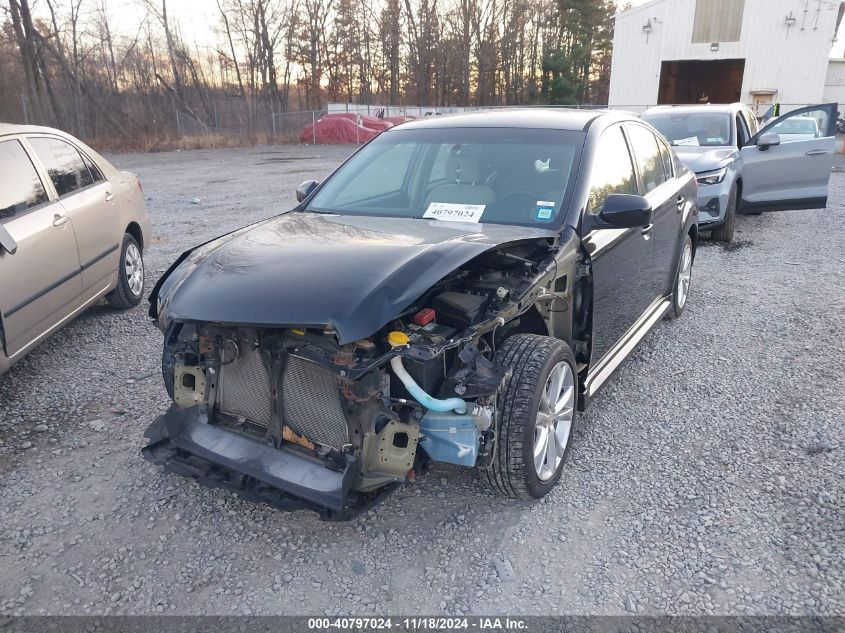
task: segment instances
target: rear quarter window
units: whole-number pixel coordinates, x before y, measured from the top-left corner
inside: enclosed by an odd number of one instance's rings
[[[93,182],[99,182],[104,180],[105,178],[102,172],[95,162],[88,156],[84,153],[80,152],[84,162],[88,169],[91,175]]]

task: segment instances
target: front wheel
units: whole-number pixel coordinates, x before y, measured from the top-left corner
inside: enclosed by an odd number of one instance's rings
[[[690,288],[692,266],[694,257],[691,236],[687,234],[684,240],[683,245],[679,259],[673,289],[673,293],[671,299],[672,303],[668,315],[669,318],[679,318],[684,311],[688,300]]]
[[[725,218],[723,224],[712,231],[711,236],[714,240],[722,242],[729,243],[733,240],[735,229],[737,210],[737,198],[738,194],[736,182],[734,183],[729,194],[727,208]]]
[[[120,309],[127,309],[137,306],[140,302],[143,294],[144,284],[144,265],[140,246],[135,238],[128,233],[124,235],[121,250],[121,255],[117,275],[118,275],[116,288],[105,297],[111,306]]]
[[[547,494],[558,481],[568,453],[575,422],[578,392],[575,360],[571,349],[562,341],[550,337],[530,334],[517,334],[508,338],[500,347],[496,355],[497,364],[512,368],[512,373],[503,386],[498,399],[494,456],[491,466],[479,470],[482,481],[502,494],[521,499],[540,498]]]

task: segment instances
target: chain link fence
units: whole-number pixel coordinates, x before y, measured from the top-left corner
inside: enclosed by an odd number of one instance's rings
[[[258,144],[322,143],[317,122],[326,115],[349,115],[356,129],[349,136],[349,142],[359,144],[371,138],[365,129],[368,122],[359,117],[372,117],[389,120],[394,124],[406,118],[416,118],[506,107],[515,108],[526,106],[421,106],[330,103],[323,110],[278,111],[266,100],[254,100],[238,96],[216,94],[193,98],[190,104],[173,96],[137,99],[125,94],[104,96],[96,108],[83,101],[75,102],[57,117],[54,112],[47,124],[58,127],[97,146],[110,149],[135,149],[144,151],[174,148],[215,147]],[[25,95],[19,95],[17,115],[8,112],[10,123],[34,124],[33,109]],[[609,106],[589,104],[558,107],[601,109]],[[634,112],[645,110],[649,106],[619,106],[614,109],[628,109]],[[107,118],[103,114],[106,110],[116,114]]]
[[[370,138],[366,129],[370,120],[365,117],[387,120],[393,119],[390,123],[397,123],[397,119],[416,118],[492,108],[480,107],[448,107],[382,106],[358,104],[329,104],[328,109],[287,112],[272,112],[251,118],[248,125],[216,125],[207,123],[178,108],[174,108],[173,134],[180,145],[190,147],[193,141],[198,143],[204,140],[216,141],[215,145],[226,145],[226,141],[248,143],[289,144],[321,144],[326,142],[316,122],[328,115],[345,115],[352,123],[348,143],[361,144]]]
[[[506,109],[519,106],[472,106],[468,107],[450,106],[398,106],[343,103],[328,103],[326,110],[308,110],[293,112],[277,112],[267,111],[263,113],[233,109],[222,112],[216,108],[210,118],[217,124],[206,122],[194,115],[174,106],[172,122],[164,124],[175,136],[175,144],[185,148],[206,146],[217,147],[230,145],[269,144],[300,144],[317,145],[326,142],[339,142],[321,136],[318,121],[327,115],[340,116],[351,120],[350,131],[354,126],[354,132],[348,133],[346,143],[360,144],[371,138],[372,118],[389,121],[394,124],[405,118],[417,118],[483,110]],[[586,104],[565,106],[529,106],[538,108],[557,109],[562,108],[596,110],[608,109],[640,114],[654,105],[607,105]],[[780,113],[785,114],[807,104],[780,104]],[[757,112],[760,104],[749,104],[753,112]]]

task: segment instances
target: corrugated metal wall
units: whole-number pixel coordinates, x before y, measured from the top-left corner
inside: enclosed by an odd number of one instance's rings
[[[840,111],[845,110],[845,59],[830,60],[827,73],[824,90],[823,101],[828,102],[836,102],[840,104]]]
[[[718,41],[718,50],[711,50],[711,42],[693,43],[697,0],[656,0],[617,15],[610,92],[610,106],[638,111],[657,103],[661,64],[664,60],[689,60],[746,59],[741,93],[743,102],[752,103],[752,91],[767,90],[777,91],[776,99],[785,105],[818,102],[822,100],[830,50],[835,32],[840,0],[727,0],[738,5],[743,3],[741,37],[737,42]],[[791,14],[795,19],[794,24],[788,25],[785,18]]]

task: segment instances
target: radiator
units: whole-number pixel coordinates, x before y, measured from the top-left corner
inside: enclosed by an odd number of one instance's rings
[[[348,427],[341,405],[337,376],[332,371],[313,362],[290,354],[286,359],[281,382],[281,392],[283,420],[292,430],[314,442],[338,449],[349,442]],[[237,417],[241,417],[263,426],[269,426],[272,420],[272,391],[270,379],[258,350],[242,349],[236,360],[231,363],[221,366],[217,392],[218,409],[223,413]]]
[[[260,351],[247,348],[242,350],[233,362],[221,366],[217,391],[218,408],[221,412],[238,417],[242,417],[266,427],[272,420],[272,397],[271,382],[263,363]]]
[[[337,376],[334,372],[315,363],[290,354],[287,358],[282,380],[282,406],[284,419],[287,425],[298,434],[306,437],[312,441],[338,449],[349,442],[348,427],[341,405]]]

